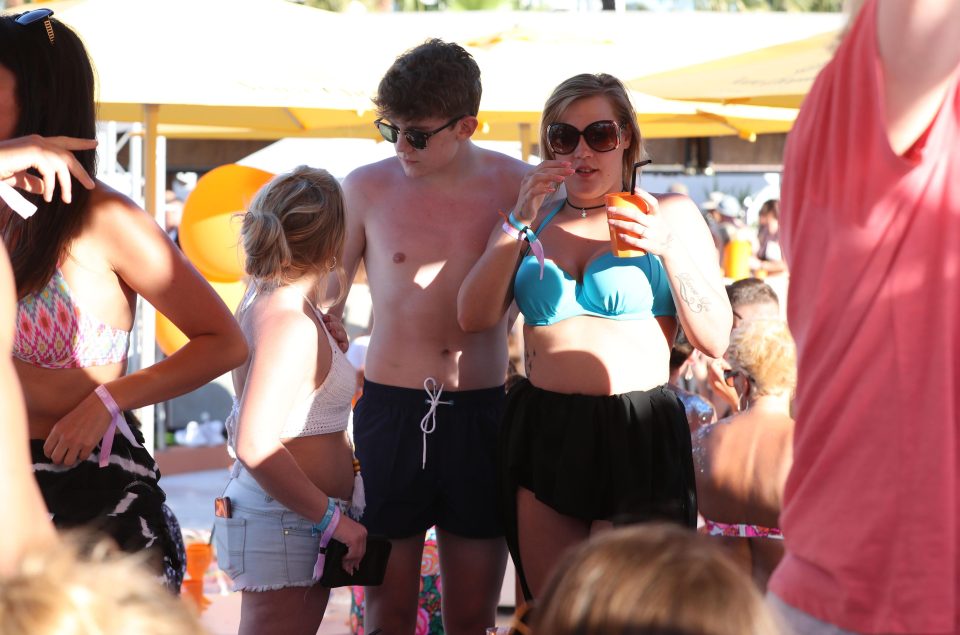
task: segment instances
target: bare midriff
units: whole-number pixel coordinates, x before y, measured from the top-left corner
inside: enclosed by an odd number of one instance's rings
[[[54,425],[94,391],[98,385],[112,381],[122,376],[126,362],[83,368],[55,369],[47,369],[14,359],[14,363],[22,388],[27,409],[29,433],[31,439],[46,439]]]
[[[340,432],[285,439],[281,441],[313,484],[329,496],[349,500],[352,495],[354,479],[353,462],[353,453],[347,439],[345,432]]]
[[[432,377],[447,390],[470,390],[494,387],[504,384],[507,365],[507,352],[504,334],[489,332],[451,336],[449,331],[438,330],[435,335],[422,332],[412,332],[383,323],[379,318],[375,328],[377,335],[372,339],[367,355],[365,375],[372,381],[393,386],[422,389],[425,378]]]
[[[590,316],[578,316],[547,326],[524,326],[525,364],[529,380],[533,385],[543,389],[567,394],[610,395],[647,390],[664,384],[668,381],[670,345],[663,331],[674,332],[676,322],[674,318],[664,318],[620,321]]]

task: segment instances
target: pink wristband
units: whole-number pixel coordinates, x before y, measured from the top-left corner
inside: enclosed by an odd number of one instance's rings
[[[314,580],[319,580],[322,576],[325,563],[326,549],[341,519],[341,512],[338,504],[334,509],[334,513],[329,523],[323,532],[319,539],[319,553],[315,564],[313,576]]]
[[[111,415],[111,421],[101,440],[99,467],[106,467],[109,463],[113,443],[116,431],[118,427],[125,438],[135,447],[141,447],[137,441],[125,419],[118,405],[108,390],[104,385],[99,385],[94,392],[98,397]]]
[[[528,242],[540,267],[540,280],[543,279],[545,253],[542,244],[534,232],[525,225],[521,231],[517,229],[509,222],[504,222],[501,228],[506,234],[520,241],[525,240]]]

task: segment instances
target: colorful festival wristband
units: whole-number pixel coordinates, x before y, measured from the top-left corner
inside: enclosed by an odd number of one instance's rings
[[[107,467],[112,451],[112,446],[117,428],[126,437],[133,447],[141,448],[125,419],[118,405],[108,390],[105,385],[99,385],[94,392],[98,397],[111,415],[111,421],[101,440],[99,468]]]
[[[341,519],[341,513],[339,508],[334,502],[334,511],[332,516],[323,531],[320,537],[318,554],[314,569],[313,576],[314,580],[319,580],[322,576],[325,563],[326,549],[336,530]]]
[[[326,530],[334,515],[335,510],[337,509],[335,500],[331,497],[328,496],[328,504],[323,517],[319,523],[312,525],[311,530],[312,536],[322,535]]]
[[[529,244],[538,262],[540,269],[540,280],[543,279],[545,253],[542,244],[536,234],[528,227],[524,226],[519,229],[512,226],[510,222],[504,222],[501,229],[508,235],[517,240],[526,240]]]
[[[515,216],[512,210],[507,217],[509,224],[513,226],[513,228],[522,233],[524,230],[528,228],[528,225],[520,222]]]

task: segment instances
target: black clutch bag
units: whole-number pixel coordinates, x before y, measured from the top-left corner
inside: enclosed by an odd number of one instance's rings
[[[366,543],[366,551],[355,573],[351,575],[343,569],[343,559],[347,556],[348,549],[346,545],[336,540],[331,539],[325,550],[326,555],[322,575],[319,582],[323,587],[332,588],[347,586],[378,586],[383,582],[392,546],[389,540],[380,536],[368,535]]]

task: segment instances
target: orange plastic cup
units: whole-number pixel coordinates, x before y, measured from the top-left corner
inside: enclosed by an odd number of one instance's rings
[[[184,579],[182,585],[181,592],[181,596],[188,598],[194,603],[198,611],[202,612],[213,602],[205,596],[203,590],[203,580],[197,579]]]
[[[203,542],[196,542],[186,545],[185,549],[187,558],[186,567],[187,573],[191,579],[198,580],[203,580],[204,575],[212,561],[213,554],[211,545]]]
[[[647,203],[641,197],[628,192],[619,192],[605,194],[605,202],[607,207],[632,208],[644,213],[648,213]],[[646,255],[645,251],[622,243],[617,234],[621,231],[609,225],[611,245],[611,250],[614,256],[621,258],[637,257]],[[607,213],[608,219],[629,220],[608,209]]]

